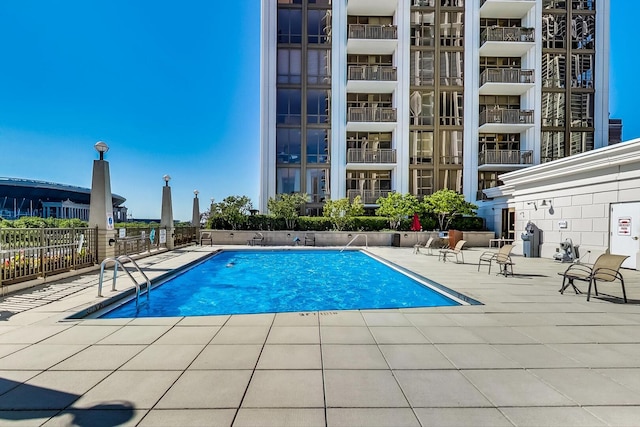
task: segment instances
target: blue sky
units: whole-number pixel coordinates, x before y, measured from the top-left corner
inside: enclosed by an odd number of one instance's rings
[[[0,2],[0,59],[0,176],[36,179],[90,187],[92,162],[97,156],[92,144],[102,139],[111,147],[106,157],[110,164],[112,191],[127,198],[126,205],[135,218],[160,218],[162,175],[171,175],[174,218],[190,220],[194,188],[199,190],[202,210],[207,209],[211,196],[218,201],[229,195],[248,195],[257,206],[259,187],[259,76],[260,0],[218,1],[111,0],[107,1],[66,0],[59,2],[21,0]],[[636,75],[640,58],[628,54],[628,29],[638,25],[635,21],[640,14],[640,1],[611,1],[611,46],[610,105],[611,117],[623,119],[624,140],[640,137],[640,122],[635,121]]]

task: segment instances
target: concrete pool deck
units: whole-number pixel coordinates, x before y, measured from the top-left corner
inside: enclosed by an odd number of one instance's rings
[[[159,426],[494,426],[590,425],[638,426],[640,418],[640,271],[623,270],[629,301],[628,305],[617,298],[587,298],[569,291],[558,294],[565,265],[547,259],[515,257],[514,278],[477,271],[477,259],[484,249],[476,248],[465,251],[465,265],[439,261],[437,256],[412,254],[412,248],[371,247],[373,253],[475,299],[484,305],[417,309],[295,313],[178,318],[62,320],[97,301],[98,272],[85,274],[0,300],[0,425]],[[156,276],[221,247],[195,247],[155,255],[138,262],[150,276]],[[600,292],[621,297],[620,284],[599,286]],[[120,290],[130,285],[126,278],[118,281]]]

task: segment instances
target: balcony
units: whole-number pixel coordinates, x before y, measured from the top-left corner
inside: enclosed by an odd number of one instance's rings
[[[375,204],[378,199],[382,197],[387,197],[393,190],[347,190],[347,196],[352,203],[356,196],[360,196],[362,203],[366,205]]]
[[[529,166],[533,165],[533,150],[503,150],[491,150],[481,151],[478,156],[478,162],[479,170],[512,170],[522,166]]]
[[[391,25],[356,24],[350,24],[348,30],[347,53],[352,54],[393,54],[397,46],[397,26]]]
[[[395,89],[397,85],[397,70],[394,66],[371,65],[354,65],[348,67],[347,84],[347,92],[354,93],[392,93]]]
[[[396,109],[388,107],[349,107],[347,117],[347,131],[393,131],[396,126],[397,118]]]
[[[511,57],[522,56],[528,52],[534,45],[535,39],[535,29],[522,27],[491,27],[484,30],[481,34],[480,51],[479,49],[480,56],[492,56]]]
[[[365,165],[368,167],[372,164],[384,164],[387,169],[389,164],[394,164],[396,161],[396,149],[362,149],[354,148],[347,150],[347,163],[355,163]]]
[[[485,69],[480,76],[480,89],[479,94],[484,95],[522,95],[530,89],[534,87],[534,70],[512,69]]]
[[[484,133],[520,133],[534,126],[534,110],[504,109],[499,109],[488,109],[481,112],[479,118],[479,132]]]
[[[349,0],[347,3],[347,14],[352,15],[393,16],[397,8],[397,0]]]
[[[536,0],[482,0],[480,10],[480,18],[508,18],[515,19],[524,17],[536,4]]]

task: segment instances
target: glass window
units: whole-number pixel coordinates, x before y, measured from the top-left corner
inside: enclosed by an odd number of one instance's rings
[[[595,0],[573,0],[571,1],[572,5],[572,9],[575,10],[595,10]]]
[[[433,141],[434,139],[433,132],[427,131],[410,131],[410,164],[429,164],[433,163]]]
[[[433,86],[434,84],[435,67],[434,62],[434,51],[428,51],[412,50],[410,54],[410,84],[416,86]]]
[[[307,123],[317,124],[322,123],[329,123],[329,110],[330,90],[323,90],[309,89],[307,92]]]
[[[430,47],[434,46],[435,34],[434,19],[435,21],[435,12],[425,12],[415,11],[411,13],[411,46],[425,46]]]
[[[435,98],[434,91],[413,91],[410,97],[410,113],[411,115],[410,124],[415,125],[434,126],[434,106]]]
[[[463,60],[464,56],[463,52],[440,52],[440,84],[444,86],[463,86],[463,71],[464,67]]]
[[[331,49],[309,49],[307,52],[307,82],[310,84],[331,84]]]
[[[278,124],[301,124],[301,89],[289,89],[277,88],[277,105],[276,118]]]
[[[582,15],[574,14],[571,23],[571,40],[573,49],[594,49],[595,37],[595,14]]]
[[[328,170],[324,169],[308,168],[306,172],[306,192],[309,197],[310,195],[310,202],[315,203],[324,202],[327,193],[326,188],[327,188],[326,181],[328,175]]]
[[[302,39],[302,11],[299,9],[288,9],[280,8],[278,11],[278,18],[277,23],[278,31],[278,35],[277,39],[278,43],[295,44],[301,43]]]
[[[301,164],[301,133],[300,129],[280,128],[276,128],[276,140],[277,162],[280,163],[286,163]]]
[[[293,84],[297,84],[301,83],[301,49],[288,49],[278,48],[277,69],[277,83]]]
[[[307,163],[329,163],[329,129],[307,129],[307,150],[306,155]]]
[[[276,168],[276,194],[283,194],[300,193],[300,168]]]
[[[594,149],[594,136],[593,132],[571,132],[570,137],[570,151],[569,155],[573,155],[592,150]]]
[[[541,162],[543,163],[565,157],[565,131],[556,132],[544,131],[541,134]]]
[[[566,39],[568,35],[566,25],[566,14],[555,14],[547,13],[542,15],[542,44],[543,48],[551,48],[562,49],[566,48]]]
[[[440,125],[462,126],[463,122],[463,91],[440,91]]]
[[[570,109],[571,119],[571,127],[593,127],[594,123],[593,117],[594,117],[594,93],[575,93],[575,92],[571,94],[571,105]]]
[[[541,114],[542,126],[547,127],[565,127],[565,93],[552,93],[542,92],[541,109]]]
[[[566,67],[567,63],[565,54],[560,54],[542,53],[542,86],[545,88],[564,88],[566,79]]]
[[[410,193],[418,197],[431,195],[433,192],[433,170],[427,169],[411,169],[410,186]]]
[[[308,16],[307,39],[309,44],[325,44],[330,43],[331,25],[331,10],[311,9],[308,12]]]
[[[440,139],[439,143],[441,164],[462,164],[463,156],[463,131],[440,131]]]
[[[462,169],[445,169],[439,171],[439,183],[441,189],[447,189],[462,193]]]
[[[464,19],[464,12],[440,12],[440,46],[456,46],[463,47],[464,25],[463,27]]]
[[[595,58],[593,54],[572,54],[572,59],[571,82],[571,87],[578,88],[593,88],[593,70],[595,63]]]

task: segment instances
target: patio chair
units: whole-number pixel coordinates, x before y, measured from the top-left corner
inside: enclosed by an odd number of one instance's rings
[[[441,258],[443,262],[446,262],[449,255],[455,255],[457,264],[459,261],[458,256],[460,255],[462,258],[462,262],[464,265],[464,256],[462,252],[463,245],[467,242],[464,240],[459,240],[453,249],[448,248],[446,249],[441,249],[439,252],[439,261]]]
[[[576,294],[583,293],[575,286],[574,280],[589,282],[587,297],[589,302],[592,285],[593,285],[596,297],[598,296],[597,281],[606,282],[612,282],[619,280],[621,284],[624,302],[627,302],[623,276],[620,272],[621,265],[628,256],[611,254],[602,254],[596,260],[592,267],[582,264],[575,263],[571,265],[562,273],[557,273],[563,277],[562,287],[559,291],[562,295],[569,286],[573,288]]]
[[[313,234],[306,234],[305,232],[304,239],[304,246],[315,246],[315,235]]]
[[[200,234],[200,238],[199,243],[202,247],[203,243],[203,242],[208,241],[212,247],[213,243],[212,233],[207,231],[202,231]]]
[[[433,237],[429,237],[429,239],[423,244],[418,243],[414,245],[414,249],[413,253],[416,254],[421,253],[420,250],[421,248],[424,249],[428,250],[430,256],[431,255],[432,255],[434,239]]]
[[[490,273],[492,262],[497,262],[498,256],[500,256],[501,261],[508,261],[504,256],[509,257],[514,245],[510,244],[511,245],[503,245],[497,252],[493,251],[486,251],[481,254],[479,258],[478,265],[478,272],[482,264],[488,264],[489,268],[488,275]]]
[[[261,232],[256,232],[254,236],[246,243],[251,246],[257,246],[255,245],[263,246],[264,244],[264,236]]]

